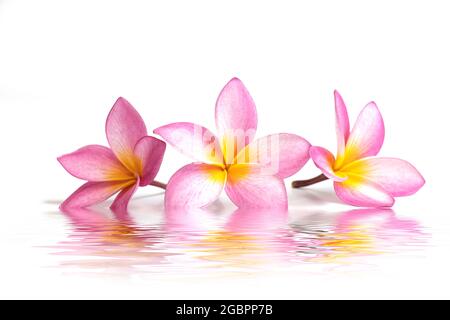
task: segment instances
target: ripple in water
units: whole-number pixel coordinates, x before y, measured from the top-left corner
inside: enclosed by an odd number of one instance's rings
[[[206,275],[208,271],[229,273],[268,271],[285,267],[290,269],[310,265],[337,265],[364,262],[368,256],[414,252],[427,243],[427,235],[416,221],[397,218],[393,210],[379,209],[359,209],[333,214],[316,213],[305,215],[294,213],[239,209],[230,215],[221,215],[200,209],[185,211],[170,210],[165,212],[160,223],[138,223],[139,218],[127,212],[116,213],[97,211],[93,209],[74,209],[64,213],[70,225],[67,239],[51,247],[53,254],[61,256],[60,267],[78,272],[97,272],[113,274],[148,273],[167,275],[199,274]]]

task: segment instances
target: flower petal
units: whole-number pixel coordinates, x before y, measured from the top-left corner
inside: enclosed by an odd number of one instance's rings
[[[336,123],[336,127],[338,147],[337,158],[344,156],[345,151],[345,147],[350,131],[349,120],[346,106],[341,96],[337,90],[334,91],[335,105]]]
[[[186,122],[179,122],[166,125],[158,128],[154,130],[154,133],[160,135],[162,138],[179,151],[184,154],[191,157],[196,160],[208,163],[223,164],[223,157],[220,146],[219,139],[209,130],[197,124]]]
[[[334,188],[337,195],[341,200],[351,205],[363,207],[389,207],[393,205],[395,201],[393,197],[386,192],[381,186],[371,181],[358,176],[349,176],[349,178],[342,182],[334,182]]]
[[[128,204],[131,198],[137,189],[140,183],[138,178],[137,181],[133,184],[132,185],[125,188],[117,195],[114,201],[110,207],[115,213],[126,213]]]
[[[311,146],[309,153],[310,153],[311,158],[316,166],[322,171],[325,176],[333,180],[338,182],[346,180],[348,177],[340,175],[334,172],[333,167],[335,162],[335,158],[331,152],[324,148],[320,147]]]
[[[166,145],[164,142],[154,137],[147,136],[140,139],[136,145],[134,149],[134,153],[140,163],[140,186],[144,186],[149,184],[153,181],[157,174],[159,170],[164,156]]]
[[[132,173],[127,170],[118,160],[110,149],[106,147],[98,145],[88,145],[70,153],[57,158],[61,164],[69,173],[78,178],[90,181],[103,181],[128,180],[133,177]]]
[[[88,182],[83,185],[78,189],[63,202],[60,207],[63,211],[66,208],[80,208],[85,207],[96,204],[103,201],[107,199],[120,190],[129,186],[135,182],[132,180],[128,181],[123,181],[101,182]]]
[[[120,97],[116,101],[109,114],[106,121],[106,132],[107,138],[112,150],[118,159],[132,172],[137,172],[136,162],[133,153],[134,148],[136,144],[142,137],[147,136],[147,130],[144,122],[140,115],[126,99]]]
[[[413,165],[404,160],[393,158],[366,158],[354,162],[344,167],[343,170],[363,177],[379,185],[392,196],[405,196],[413,194],[419,190],[424,185],[425,181],[423,177]]]
[[[379,110],[375,103],[371,102],[361,111],[350,134],[346,145],[345,158],[342,163],[336,164],[338,167],[362,158],[377,155],[383,144],[385,131],[383,119]]]
[[[223,188],[226,178],[226,171],[219,166],[201,163],[193,163],[183,167],[176,172],[170,179],[167,186],[165,196],[165,203],[166,207],[203,207],[215,201],[219,196]]]
[[[286,178],[296,173],[306,164],[309,159],[309,152],[310,144],[306,140],[299,136],[293,134],[283,133],[278,134],[273,134],[258,139],[249,144],[246,148],[241,151],[236,159],[236,164],[253,163],[257,163],[260,165],[272,170],[272,173],[277,175],[282,178]]]
[[[223,150],[230,150],[224,153],[227,161],[232,161],[242,148],[252,141],[257,127],[257,113],[255,103],[244,85],[238,78],[232,78],[225,86],[220,93],[216,102],[215,113],[215,120]]]
[[[240,208],[272,208],[283,209],[287,208],[287,195],[285,186],[281,177],[264,173],[266,168],[255,165],[243,164],[232,165],[228,170],[228,177],[225,189],[227,194],[234,204]]]

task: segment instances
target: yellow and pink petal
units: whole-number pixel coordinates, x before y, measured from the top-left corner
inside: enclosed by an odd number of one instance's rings
[[[192,163],[181,168],[171,177],[166,188],[165,201],[166,207],[195,207],[199,208],[207,205],[215,201],[220,195],[223,189],[227,175],[226,171],[220,166],[202,163]]]
[[[211,131],[206,128],[196,124],[187,122],[178,122],[162,126],[154,130],[154,133],[159,135],[168,143],[179,151],[195,160],[212,164],[223,164],[223,157],[219,140]]]
[[[166,147],[166,144],[162,141],[156,138],[148,136],[145,136],[138,141],[134,149],[134,153],[139,164],[139,173],[140,181],[139,186],[145,186],[151,184],[156,176],[160,168],[164,155]]]
[[[112,204],[110,208],[116,213],[126,213],[127,211],[128,204],[131,199],[131,198],[136,191],[140,183],[138,178],[133,184],[122,189],[116,197]]]
[[[316,166],[318,167],[327,178],[340,182],[346,180],[347,176],[340,174],[335,172],[333,168],[335,164],[335,159],[332,153],[326,149],[321,147],[312,146],[309,151],[311,158]]]
[[[336,125],[337,141],[338,144],[337,159],[341,160],[345,153],[345,148],[346,144],[350,131],[349,119],[346,106],[339,92],[335,90],[334,94],[335,102]]]
[[[265,172],[267,169],[258,165],[244,164],[232,165],[228,170],[227,182],[225,188],[227,194],[233,203],[240,208],[272,208],[287,209],[287,195],[285,186],[282,178]]]
[[[112,150],[116,156],[122,163],[126,167],[132,172],[136,173],[138,170],[133,152],[137,143],[142,137],[147,136],[147,130],[144,121],[134,107],[124,98],[120,97],[116,101],[109,114],[106,121],[106,135]]]
[[[88,182],[83,185],[78,189],[63,202],[60,207],[63,210],[67,208],[80,208],[90,206],[104,201],[116,193],[125,188],[135,183],[134,179],[127,181],[117,181],[95,182]]]
[[[379,185],[363,177],[350,175],[347,180],[340,182],[334,182],[334,188],[337,196],[344,202],[354,206],[367,207],[391,207],[395,202],[394,198]]]
[[[306,164],[309,159],[309,152],[310,144],[306,140],[299,136],[293,134],[283,133],[278,134],[273,134],[258,139],[249,144],[246,148],[241,151],[237,157],[236,164],[251,163],[256,163],[267,168],[272,170],[272,173],[284,179],[296,173]]]
[[[380,186],[393,197],[411,195],[418,191],[423,186],[425,182],[423,177],[414,166],[405,160],[394,158],[371,157],[356,161],[344,167],[343,170],[363,177],[375,183]]]
[[[239,152],[243,148],[252,141],[257,127],[257,113],[255,104],[251,96],[241,80],[237,78],[232,78],[225,86],[220,93],[216,102],[215,115],[216,126],[221,140],[222,149],[226,149],[228,144],[236,137],[244,140],[232,144],[236,147],[229,151],[224,154],[226,162],[230,163]]]
[[[347,140],[344,158],[335,163],[335,169],[337,169],[356,160],[366,157],[377,155],[382,146],[384,139],[385,131],[383,119],[379,110],[375,103],[371,102],[361,111],[353,127]]]
[[[89,181],[105,181],[128,180],[133,178],[133,174],[120,163],[110,148],[98,145],[89,145],[79,149],[74,152],[58,157],[58,160],[61,164],[69,173],[78,178]]]

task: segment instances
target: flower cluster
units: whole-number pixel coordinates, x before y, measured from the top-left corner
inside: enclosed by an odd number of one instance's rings
[[[111,207],[114,210],[124,210],[138,186],[151,185],[165,189],[165,208],[205,207],[215,201],[224,189],[231,201],[240,208],[267,208],[286,209],[288,204],[284,179],[297,173],[311,159],[323,173],[313,179],[293,182],[292,187],[298,188],[329,179],[333,180],[336,194],[343,202],[356,206],[369,207],[391,207],[394,203],[394,197],[411,195],[421,188],[425,182],[420,173],[408,162],[400,159],[377,157],[384,139],[384,123],[376,104],[372,101],[361,111],[351,131],[345,104],[339,93],[335,91],[335,106],[338,148],[336,157],[325,148],[314,146],[300,136],[289,133],[278,133],[255,139],[257,124],[257,113],[254,101],[241,81],[235,77],[227,83],[218,96],[215,109],[216,134],[203,126],[188,122],[178,122],[165,125],[154,130],[164,141],[148,135],[144,121],[128,101],[119,97],[106,119],[106,135],[110,148],[98,145],[89,145],[57,159],[72,176],[88,181],[60,205],[62,209],[86,207],[101,202],[118,193]],[[174,173],[167,185],[154,180],[162,163],[166,147],[166,143],[196,161],[183,167]]]

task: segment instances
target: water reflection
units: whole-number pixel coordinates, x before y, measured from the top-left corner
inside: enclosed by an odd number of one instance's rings
[[[169,255],[158,248],[163,238],[163,233],[158,226],[137,226],[127,212],[115,213],[107,213],[90,209],[74,209],[63,212],[69,220],[72,227],[72,231],[67,240],[60,243],[55,247],[60,250],[54,254],[77,257],[82,259],[64,259],[61,265],[69,267],[73,266],[93,269],[104,268],[122,272],[126,269],[135,269],[139,266],[154,265],[163,263]]]
[[[287,227],[287,223],[288,215],[287,211],[271,211],[257,210],[259,211],[238,209],[229,216],[224,223],[214,229],[210,229],[190,239],[187,244],[194,251],[202,254],[197,258],[210,263],[209,266],[238,269],[249,268],[253,268],[270,265],[278,261],[278,254],[288,252],[280,246],[288,239],[283,236]],[[180,212],[171,212],[172,215],[179,216]]]
[[[426,236],[419,225],[413,220],[399,219],[392,210],[372,209],[360,209],[339,213],[313,213],[305,216],[299,213],[240,209],[228,215],[220,214],[201,209],[191,210],[166,210],[162,222],[150,224],[138,224],[128,212],[115,213],[90,209],[74,209],[64,213],[70,222],[71,230],[68,239],[54,246],[55,254],[64,256],[60,266],[114,273],[149,272],[174,273],[201,273],[206,270],[223,271],[242,271],[269,270],[275,266],[285,266],[290,268],[310,263],[348,263],[349,259],[389,253],[399,254],[411,249],[415,250],[426,241]]]
[[[393,210],[389,209],[358,209],[348,211],[338,215],[335,225],[332,231],[319,237],[318,246],[322,249],[317,259],[327,261],[342,260],[343,258],[378,254],[392,252],[410,246],[419,245],[425,241],[425,235],[416,221],[397,218]]]

